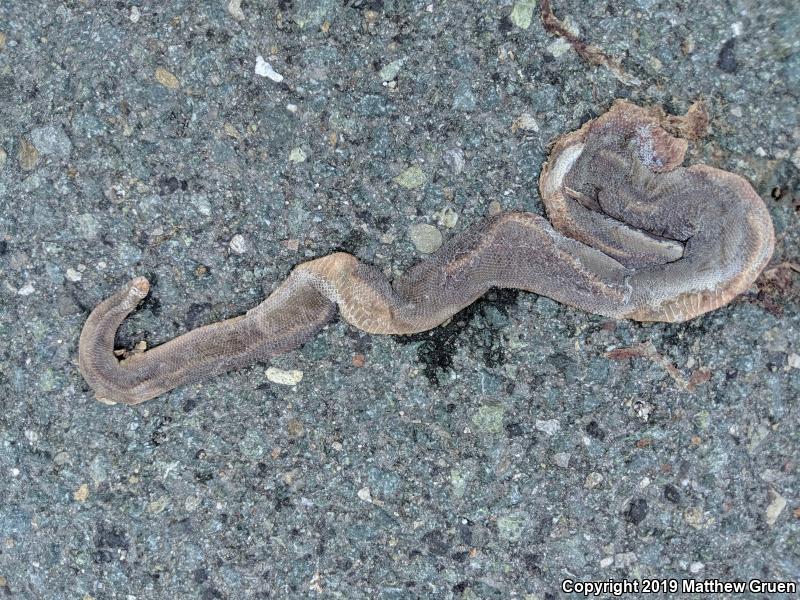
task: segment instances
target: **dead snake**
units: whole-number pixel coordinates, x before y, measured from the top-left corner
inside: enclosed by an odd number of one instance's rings
[[[163,344],[119,360],[114,352],[115,333],[122,322],[149,292],[149,282],[141,276],[134,279],[91,311],[79,341],[79,369],[99,400],[137,404],[174,388],[286,352],[306,342],[340,311],[345,321],[369,333],[408,334],[435,328],[494,287],[523,289],[593,313],[624,320],[681,322],[724,305],[751,285],[771,257],[774,245],[773,225],[763,201],[743,177],[704,165],[681,167],[688,142],[666,131],[692,138],[691,129],[703,125],[700,113],[668,118],[659,109],[646,109],[618,100],[608,112],[557,140],[541,173],[539,187],[550,221],[531,213],[507,213],[493,216],[461,233],[391,284],[379,270],[340,251],[296,266],[286,280],[265,300],[246,314],[196,329]]]

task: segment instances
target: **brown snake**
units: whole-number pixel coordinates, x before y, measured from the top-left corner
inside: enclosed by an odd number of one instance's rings
[[[608,112],[557,140],[540,176],[539,188],[550,222],[533,213],[506,213],[489,218],[448,241],[438,251],[390,284],[380,271],[341,251],[298,265],[269,297],[246,314],[196,329],[163,344],[120,360],[114,355],[114,333],[149,291],[149,282],[139,276],[93,309],[82,331],[79,346],[79,369],[100,400],[137,404],[174,388],[297,348],[335,317],[337,306],[345,321],[369,333],[408,334],[435,328],[494,287],[523,289],[593,313],[623,320],[681,322],[724,305],[751,285],[771,257],[774,244],[773,225],[763,201],[743,177],[703,165],[681,167],[688,142],[666,131],[693,138],[692,130],[702,119],[690,110],[686,117],[667,117],[661,112],[617,100]]]

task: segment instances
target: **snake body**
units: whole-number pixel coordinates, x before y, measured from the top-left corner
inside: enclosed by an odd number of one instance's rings
[[[163,344],[120,360],[114,353],[114,336],[121,323],[149,292],[149,282],[141,276],[134,279],[91,311],[79,341],[79,369],[100,400],[137,404],[174,388],[292,350],[310,339],[339,312],[344,320],[370,334],[409,334],[435,328],[494,287],[523,289],[593,313],[624,320],[681,322],[722,306],[751,285],[771,257],[774,244],[773,226],[763,201],[743,177],[703,165],[681,167],[688,142],[666,131],[680,131],[685,124],[658,111],[617,100],[608,112],[557,140],[540,176],[539,187],[550,221],[533,213],[504,213],[486,219],[446,242],[439,250],[390,283],[379,270],[342,251],[297,265],[271,295],[246,314],[196,329]]]

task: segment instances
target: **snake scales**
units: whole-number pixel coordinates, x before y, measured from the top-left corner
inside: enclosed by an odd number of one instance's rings
[[[341,251],[297,265],[286,280],[265,300],[246,314],[196,329],[163,344],[120,360],[114,355],[114,334],[124,319],[150,291],[147,279],[136,277],[92,311],[82,331],[79,344],[79,369],[100,400],[137,404],[174,388],[289,351],[307,341],[339,312],[347,322],[369,333],[408,334],[435,328],[493,287],[520,288],[590,312],[619,319],[680,322],[722,306],[750,286],[771,257],[774,244],[773,226],[763,201],[742,177],[704,165],[681,167],[687,144],[693,128],[704,125],[700,112],[682,117],[666,117],[660,110],[643,108],[618,100],[608,112],[556,140],[538,184],[550,221],[531,213],[507,213],[488,218],[445,243],[438,251],[390,284],[379,270]]]

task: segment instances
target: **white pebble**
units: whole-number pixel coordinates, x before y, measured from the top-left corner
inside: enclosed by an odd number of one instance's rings
[[[72,268],[68,268],[65,273],[67,280],[73,282],[77,282],[81,281],[82,277],[80,272]]]
[[[229,246],[230,250],[236,254],[243,255],[247,250],[247,242],[245,238],[240,234],[236,234],[230,241]]]
[[[136,23],[140,20],[141,14],[139,9],[137,6],[133,6],[130,12],[129,19],[132,23]]]
[[[560,423],[558,419],[544,420],[539,420],[537,419],[535,423],[535,428],[540,431],[548,435],[554,435],[560,428]]]
[[[697,574],[703,569],[705,565],[701,562],[697,561],[696,562],[692,562],[689,567],[689,571],[693,574]]]
[[[298,163],[304,162],[307,158],[307,154],[303,149],[298,147],[291,150],[289,155],[289,159],[291,162]]]
[[[511,129],[515,131],[519,129],[526,131],[539,132],[539,125],[533,116],[528,113],[523,113],[513,122]]]
[[[587,476],[585,480],[584,485],[587,489],[591,489],[595,488],[603,481],[603,477],[600,473],[596,472],[590,472]]]
[[[452,170],[455,175],[459,175],[463,170],[465,166],[465,159],[463,151],[459,148],[454,148],[447,151],[443,154],[443,160]]]
[[[301,381],[304,375],[303,371],[297,370],[285,370],[274,367],[269,367],[266,372],[266,376],[269,381],[277,384],[290,386],[295,385]]]
[[[766,507],[765,516],[766,523],[771,526],[775,524],[778,518],[786,506],[786,499],[779,493],[772,488],[768,493],[770,500],[770,504]]]
[[[800,369],[800,356],[796,353],[791,353],[787,358],[787,363],[790,368]]]
[[[227,11],[234,19],[239,20],[243,20],[245,17],[242,11],[241,6],[241,0],[230,0],[227,4]]]
[[[26,282],[18,291],[17,293],[22,296],[27,296],[33,294],[35,291],[35,289],[31,282]]]
[[[265,61],[261,55],[258,55],[256,59],[255,73],[260,76],[269,78],[271,80],[278,83],[283,81],[284,77],[273,69],[269,62]]]
[[[372,502],[371,493],[368,487],[365,487],[358,490],[357,494],[360,499],[366,502]]]
[[[559,38],[547,46],[547,50],[553,57],[557,58],[561,56],[567,52],[572,49],[572,45],[567,41],[562,38]]]

